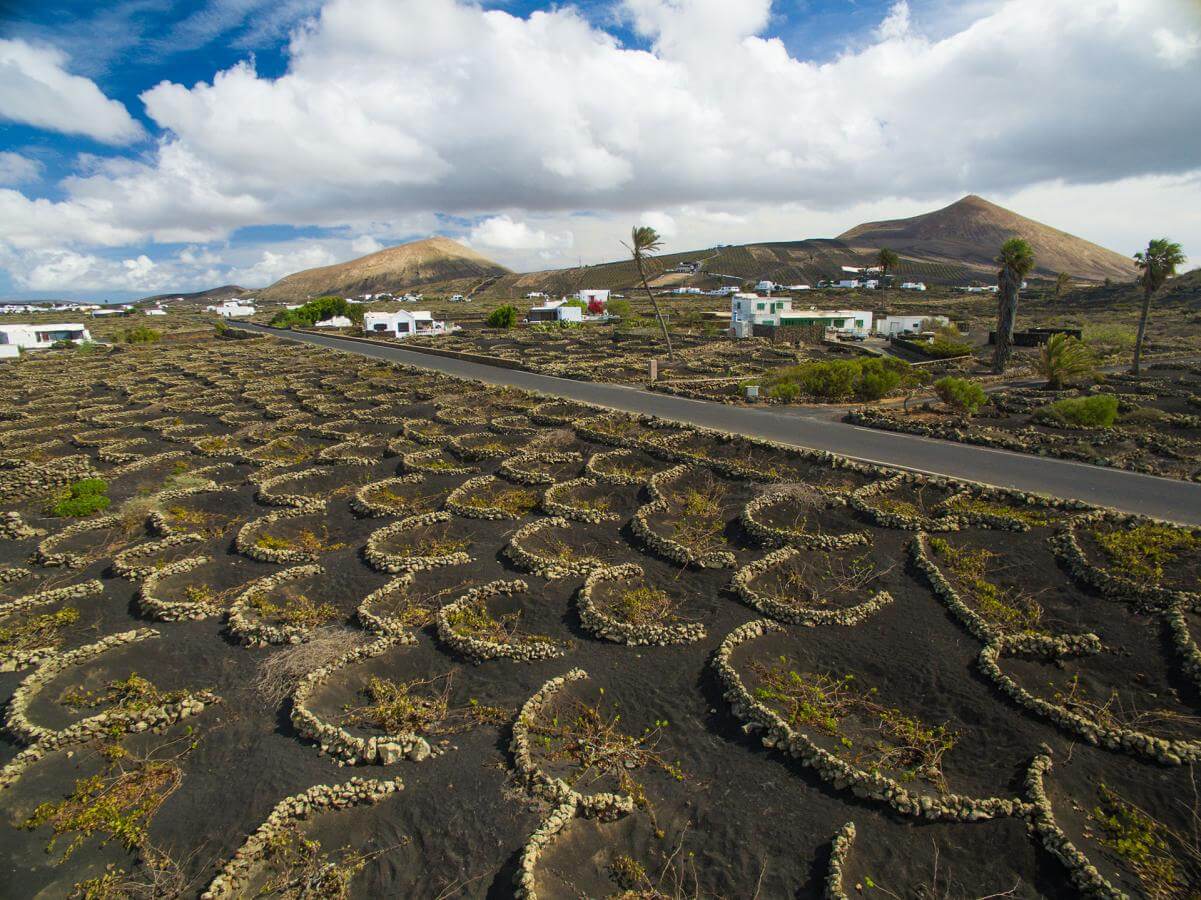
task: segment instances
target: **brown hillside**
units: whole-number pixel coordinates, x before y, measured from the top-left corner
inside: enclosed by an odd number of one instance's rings
[[[433,283],[462,279],[478,282],[508,274],[509,270],[449,238],[434,237],[382,250],[348,262],[306,270],[286,276],[258,294],[263,298],[273,300],[303,300],[326,294],[351,295],[384,291],[402,291]]]
[[[216,303],[250,293],[249,289],[235,285],[226,285],[202,291],[187,293],[170,293],[141,298],[138,302],[154,302],[178,299],[188,303],[204,304]]]
[[[1032,245],[1036,259],[1036,274],[1051,275],[1065,271],[1073,277],[1097,281],[1106,279],[1132,280],[1137,272],[1131,259],[1075,236],[1022,216],[974,195],[970,195],[945,208],[910,218],[861,224],[843,233],[837,239],[856,248],[873,249],[888,247],[899,252],[918,251],[925,255],[972,265],[992,265],[998,249],[1005,240],[1015,236],[1024,238]]]

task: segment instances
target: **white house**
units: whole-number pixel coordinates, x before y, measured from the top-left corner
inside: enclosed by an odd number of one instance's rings
[[[236,318],[247,317],[255,314],[257,310],[253,305],[242,305],[239,300],[225,300],[221,305],[210,305],[205,308],[207,312],[214,312],[224,318]]]
[[[88,342],[93,339],[84,324],[71,323],[55,324],[24,324],[0,325],[0,346],[11,345],[21,349],[45,349],[51,347],[57,341],[66,340],[78,342]]]
[[[924,282],[904,282],[900,285],[900,289],[905,290],[910,290],[922,292],[927,290],[926,286]]]
[[[525,295],[525,299],[535,300],[536,299],[545,299],[547,295],[543,292],[537,291],[532,291],[534,292],[529,292]]]
[[[731,303],[731,322],[736,336],[747,336],[754,325],[770,325],[784,327],[820,324],[838,331],[865,335],[872,330],[873,315],[870,311],[850,310],[820,310],[812,308],[794,311],[791,300],[784,298],[766,298],[751,294],[741,293],[734,296]]]
[[[334,316],[329,319],[321,321],[315,323],[314,327],[321,328],[348,328],[352,326],[352,320],[345,316]]]
[[[166,310],[158,308],[150,308],[143,311],[145,315],[150,316],[163,316],[167,314]]]
[[[756,292],[765,293],[769,293],[777,289],[777,285],[773,282],[769,280],[762,280],[756,284],[755,288]]]
[[[806,291],[811,289],[811,286],[807,284],[796,284],[785,286],[784,290],[791,291]]]
[[[876,320],[875,330],[879,334],[891,337],[913,333],[920,333],[927,324],[935,328],[950,326],[950,321],[947,316],[937,315],[889,315],[883,316]]]
[[[610,298],[610,290],[604,289],[581,289],[576,296],[586,304],[595,299],[603,304],[607,304]]]
[[[433,320],[430,311],[417,311],[399,310],[394,312],[368,312],[364,314],[364,332],[373,335],[385,335],[402,338],[414,335],[433,335],[444,334],[454,328],[443,321]]]
[[[584,310],[577,305],[569,305],[564,301],[552,301],[540,306],[532,307],[527,314],[526,321],[530,323],[549,322],[582,322]]]

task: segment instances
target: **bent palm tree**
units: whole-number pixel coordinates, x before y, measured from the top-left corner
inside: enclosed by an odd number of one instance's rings
[[[1175,275],[1177,267],[1184,263],[1185,259],[1180,243],[1171,242],[1168,238],[1152,239],[1146,251],[1134,254],[1135,263],[1142,272],[1140,279],[1144,290],[1144,299],[1139,322],[1131,372],[1136,375],[1140,374],[1141,357],[1152,297],[1163,285],[1169,277]]]
[[[673,349],[665,321],[658,304],[648,284],[644,267],[645,259],[659,250],[662,245],[660,237],[654,229],[648,226],[634,226],[631,232],[631,244],[622,243],[631,253],[638,270],[642,285],[653,307],[661,329],[669,360],[674,361]]]
[[[1005,241],[996,260],[1001,266],[998,276],[999,293],[998,302],[998,318],[992,370],[993,374],[1002,374],[1010,357],[1020,289],[1024,278],[1034,267],[1034,256],[1032,248],[1026,240],[1016,237]]]

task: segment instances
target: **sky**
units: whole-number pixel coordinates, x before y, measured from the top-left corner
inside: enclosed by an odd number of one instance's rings
[[[440,0],[0,0],[0,298],[121,299],[234,284],[259,288],[291,272],[436,234],[447,235],[520,272],[617,259],[631,224],[653,225],[671,252],[735,243],[833,236],[861,221],[915,215],[973,193],[1128,255],[1158,236],[1169,236],[1201,263],[1201,0],[579,0],[571,2]]]

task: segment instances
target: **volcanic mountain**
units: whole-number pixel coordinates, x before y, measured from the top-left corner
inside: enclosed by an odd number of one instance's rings
[[[1138,274],[1132,259],[1067,233],[1022,216],[975,195],[969,195],[947,207],[910,218],[861,224],[839,235],[837,240],[856,248],[876,249],[887,247],[900,253],[917,252],[926,257],[941,258],[949,262],[995,268],[994,260],[1001,243],[1012,237],[1023,237],[1032,247],[1036,262],[1035,273],[1052,276],[1062,271],[1078,278],[1099,281],[1109,278],[1116,280],[1131,280]]]
[[[202,291],[187,293],[175,293],[161,294],[143,298],[136,302],[153,302],[179,300],[187,303],[204,304],[214,304],[250,293],[249,289],[235,285],[225,285],[223,286]]]
[[[305,270],[286,276],[259,293],[260,297],[270,300],[303,300],[327,294],[348,295],[404,290],[432,283],[465,280],[480,283],[508,274],[510,270],[448,238],[436,236],[382,250],[344,263]]]

